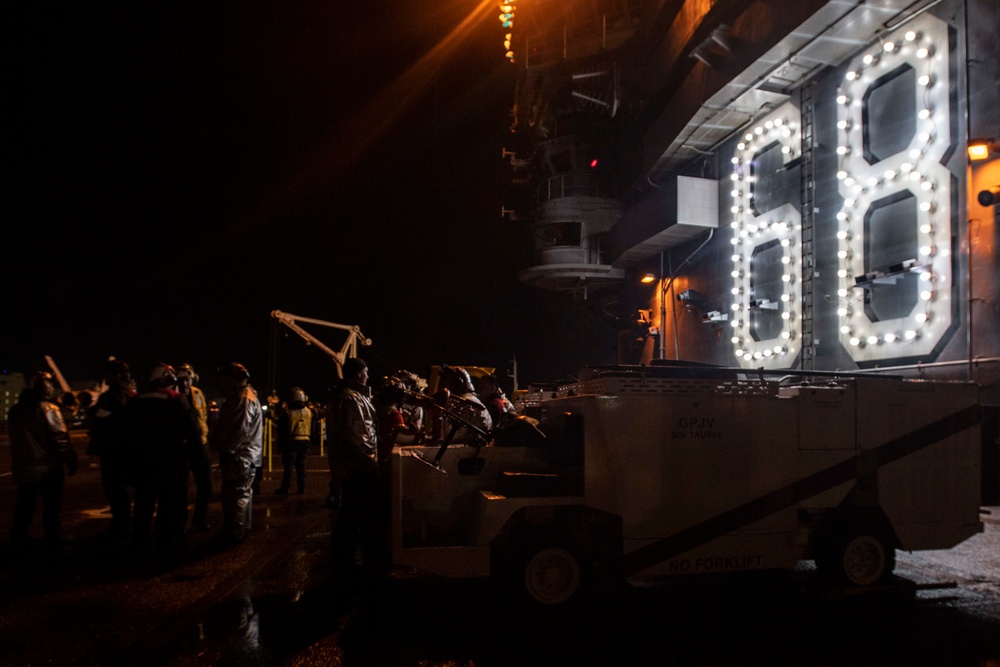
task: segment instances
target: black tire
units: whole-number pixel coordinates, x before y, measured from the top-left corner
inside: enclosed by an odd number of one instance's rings
[[[568,604],[580,598],[589,576],[588,564],[581,558],[578,551],[566,545],[555,543],[541,543],[526,552],[520,567],[520,581],[525,595],[530,602],[542,607],[555,607]]]

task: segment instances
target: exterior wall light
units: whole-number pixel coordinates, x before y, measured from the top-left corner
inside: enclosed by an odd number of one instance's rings
[[[970,139],[968,146],[968,155],[970,160],[975,161],[987,159],[989,157],[993,147],[993,141],[991,137],[990,139]]]

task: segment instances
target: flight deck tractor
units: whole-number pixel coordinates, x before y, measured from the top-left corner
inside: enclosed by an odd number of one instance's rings
[[[915,380],[876,375],[786,371],[780,376],[708,365],[586,367],[577,381],[529,393],[524,398],[521,419],[504,432],[493,432],[486,446],[445,443],[394,448],[391,464],[393,562],[445,577],[510,576],[531,602],[555,606],[577,598],[598,575],[624,580],[795,568],[802,561],[814,561],[821,575],[848,587],[872,587],[891,580],[897,550],[949,549],[980,532],[980,393],[975,383]]]

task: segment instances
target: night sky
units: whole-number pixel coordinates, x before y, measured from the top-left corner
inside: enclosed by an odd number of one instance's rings
[[[26,373],[45,366],[44,354],[53,356],[68,380],[98,379],[108,356],[125,359],[140,376],[157,361],[192,363],[211,392],[213,368],[231,359],[248,365],[254,385],[264,392],[299,385],[317,393],[334,373],[328,358],[269,317],[272,309],[359,327],[375,344],[361,351],[378,376],[396,366],[424,375],[432,363],[495,365],[502,375],[516,355],[520,385],[568,377],[587,364],[613,360],[614,329],[570,298],[519,284],[515,273],[531,260],[528,241],[500,211],[516,196],[500,149],[513,146],[509,129],[516,70],[505,58],[495,2],[297,2],[176,3],[154,8],[138,3],[20,7],[7,18],[5,160],[3,325],[0,329],[0,370]],[[340,348],[343,333],[306,326],[329,346]]]

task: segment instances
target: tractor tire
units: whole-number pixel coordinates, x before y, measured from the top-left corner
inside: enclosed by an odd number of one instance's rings
[[[895,549],[891,542],[877,531],[857,527],[852,529],[842,528],[827,541],[822,557],[818,559],[817,565],[828,577],[848,586],[859,587],[867,587],[882,583],[890,578],[895,566]]]
[[[527,551],[520,569],[523,591],[528,600],[542,607],[554,607],[567,604],[579,598],[588,578],[588,566],[576,550],[564,545],[551,544],[541,544]]]

